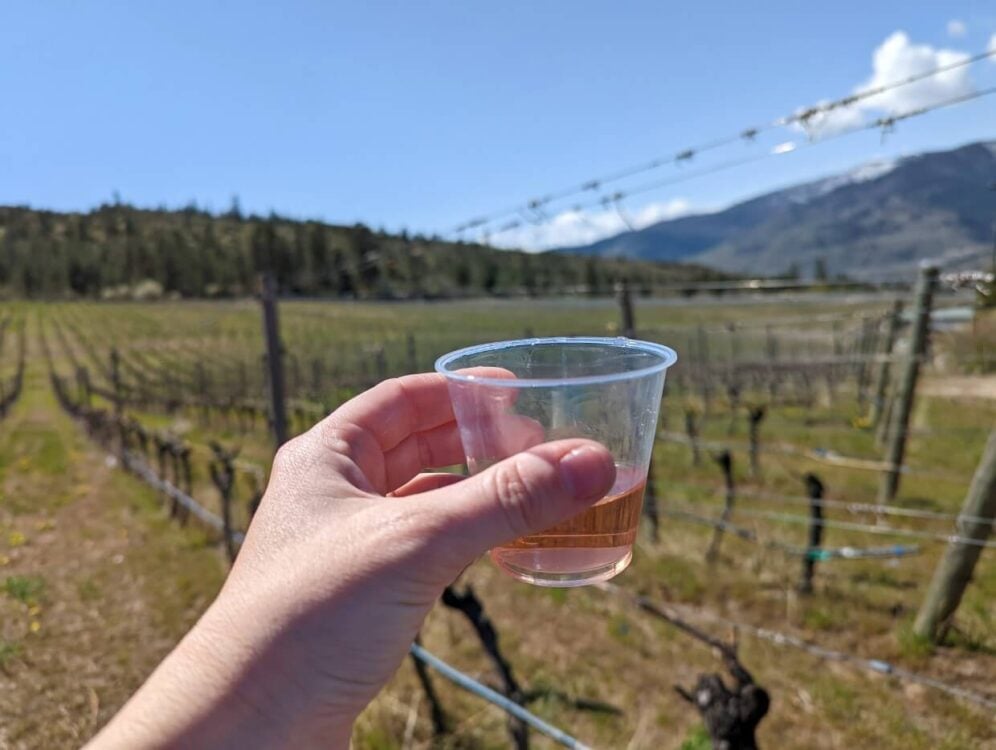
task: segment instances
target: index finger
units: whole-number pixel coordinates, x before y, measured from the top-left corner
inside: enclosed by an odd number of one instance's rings
[[[445,377],[435,373],[424,373],[404,376],[383,381],[369,390],[356,396],[325,419],[331,428],[351,427],[359,428],[375,440],[382,453],[391,450],[412,434],[429,430],[447,424],[455,419]]]

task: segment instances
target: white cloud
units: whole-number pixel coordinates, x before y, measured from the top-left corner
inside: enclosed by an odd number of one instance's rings
[[[957,19],[948,20],[947,27],[947,32],[950,37],[955,38],[959,38],[965,36],[967,33],[967,26],[964,21]]]
[[[904,32],[898,31],[888,37],[875,51],[873,57],[873,75],[859,90],[885,85],[938,68],[967,60],[970,55],[955,50],[935,49],[928,45],[914,45]],[[968,66],[947,71],[865,100],[863,107],[899,112],[930,105],[942,100],[970,93],[973,89],[969,76]]]
[[[682,198],[676,198],[668,201],[651,202],[633,210],[621,207],[622,215],[613,207],[597,210],[567,210],[557,214],[548,221],[534,226],[526,223],[515,229],[496,234],[491,239],[491,244],[497,247],[523,249],[533,252],[549,248],[587,244],[628,230],[629,228],[640,229],[655,223],[690,213],[691,207],[688,201]]]
[[[965,65],[861,100],[850,107],[845,107],[812,117],[804,129],[811,138],[825,137],[857,126],[875,116],[902,113],[970,93],[973,89],[969,74],[969,68]],[[904,31],[896,31],[889,36],[874,50],[872,58],[872,74],[866,81],[854,89],[855,93],[893,84],[910,77],[966,60],[970,56],[960,51],[936,48],[926,44],[914,44]],[[996,34],[991,42],[996,45]]]
[[[990,39],[987,47],[987,51],[992,52],[996,52],[996,33],[994,33]],[[996,58],[990,58],[992,62],[996,63]]]

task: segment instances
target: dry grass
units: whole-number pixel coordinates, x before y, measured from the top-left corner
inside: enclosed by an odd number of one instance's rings
[[[0,432],[0,576],[5,582],[0,598],[0,748],[71,748],[78,747],[119,708],[195,620],[220,585],[224,569],[215,550],[191,546],[191,536],[168,524],[159,512],[153,493],[108,468],[103,455],[62,415],[51,396],[40,358],[33,357],[26,392]]]
[[[75,747],[112,713],[196,617],[220,582],[223,565],[198,532],[173,528],[158,514],[154,497],[133,480],[106,469],[99,455],[55,409],[35,356],[27,395],[3,429],[0,445],[1,553],[9,557],[0,578],[40,579],[38,632],[31,634],[30,604],[2,594],[0,602],[0,747]],[[800,636],[832,648],[890,661],[992,696],[996,679],[996,566],[987,550],[959,613],[958,629],[947,644],[932,650],[908,636],[908,625],[943,546],[924,543],[922,555],[893,563],[870,561],[821,563],[812,597],[795,593],[800,561],[728,536],[719,563],[708,567],[702,559],[712,531],[667,520],[659,545],[641,541],[634,564],[617,582],[628,589]],[[691,685],[699,673],[720,668],[711,653],[679,633],[597,590],[546,590],[515,584],[482,560],[463,576],[480,593],[517,675],[527,688],[549,687],[616,706],[622,715],[581,711],[552,697],[530,705],[538,714],[600,748],[699,750],[706,747],[696,713],[674,695],[672,684]],[[742,660],[773,696],[772,710],[760,726],[760,742],[766,748],[996,748],[996,727],[985,711],[932,691],[745,637],[741,639]],[[356,725],[356,750],[399,748],[426,748],[502,748],[508,746],[503,713],[434,677],[454,732],[434,743],[426,703],[407,662]],[[917,403],[909,462],[965,477],[962,483],[922,478],[905,480],[896,504],[956,512],[988,429],[996,420],[996,403],[922,397]],[[775,409],[764,422],[763,439],[830,448],[848,455],[876,456],[872,433],[853,428],[854,399],[843,392],[834,407]],[[838,469],[801,458],[767,456],[758,489],[801,495],[797,474],[814,469],[824,477],[832,498],[866,500],[875,496],[876,473]],[[658,478],[669,501],[700,504],[703,513],[713,513],[719,474],[710,464],[694,469],[683,446],[663,444],[658,447]],[[495,685],[497,679],[462,615],[437,607],[424,629],[425,646],[463,670]],[[243,443],[243,456],[264,462],[270,449],[262,432],[241,436],[220,424],[200,424],[193,413],[180,416],[142,415],[147,422],[175,428],[200,443],[214,437]],[[203,315],[208,326],[243,326],[238,306],[225,306],[216,320],[209,305],[183,311],[190,322],[171,321],[181,331]],[[762,535],[802,544],[806,528],[743,520]],[[877,545],[892,540],[830,529],[825,544]],[[728,439],[725,415],[705,422],[704,438],[745,440],[743,422]],[[359,312],[390,326],[402,313],[365,304]],[[689,309],[655,311],[655,315],[693,322]],[[737,456],[738,483],[750,485],[742,451]],[[751,507],[805,514],[804,508],[752,503]],[[324,312],[317,306],[292,310],[285,320]],[[208,500],[215,495],[201,475],[197,491]],[[680,426],[679,393],[667,416]],[[537,737],[537,749],[554,745]],[[112,310],[99,309],[105,324]]]

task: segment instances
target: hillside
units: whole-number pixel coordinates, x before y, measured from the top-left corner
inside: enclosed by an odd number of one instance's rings
[[[0,207],[0,296],[53,297],[71,296],[106,297],[177,295],[185,297],[222,297],[246,295],[253,289],[258,270],[272,267],[284,294],[390,299],[431,298],[492,294],[540,294],[582,289],[597,293],[608,292],[614,280],[626,276],[648,286],[691,280],[717,278],[719,274],[702,268],[501,251],[474,244],[453,243],[430,237],[386,234],[359,224],[350,227],[292,220],[274,215],[244,217],[236,210],[217,216],[192,207],[177,211],[137,209],[126,204],[104,205],[88,213],[59,213],[20,207]]]
[[[921,154],[890,162],[873,162],[846,173],[762,195],[714,213],[682,217],[578,247],[562,248],[563,253],[700,263],[729,272],[782,273],[794,267],[808,274],[820,258],[831,274],[843,273],[861,278],[878,278],[909,274],[921,258],[937,258],[948,268],[971,267],[988,258],[992,223],[996,215],[996,197],[987,189],[996,179],[996,141],[972,144],[948,151]]]

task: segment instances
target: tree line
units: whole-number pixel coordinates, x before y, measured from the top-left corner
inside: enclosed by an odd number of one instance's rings
[[[39,298],[78,297],[98,298],[175,296],[188,297],[235,297],[254,293],[257,275],[265,269],[274,272],[282,294],[374,299],[450,298],[459,296],[575,293],[606,294],[623,277],[647,294],[657,285],[721,278],[721,274],[701,267],[583,257],[553,253],[534,254],[499,250],[477,243],[451,242],[432,236],[386,233],[360,224],[341,226],[277,216],[243,216],[237,207],[218,216],[193,206],[178,210],[149,210],[112,202],[85,213],[62,213],[17,206],[0,207],[0,296]]]

